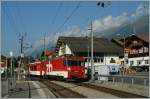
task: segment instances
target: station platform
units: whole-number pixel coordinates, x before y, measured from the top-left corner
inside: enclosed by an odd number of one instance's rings
[[[13,90],[9,90],[11,89],[8,90],[8,88],[9,87],[3,84],[5,86],[2,86],[2,92],[3,90],[2,97],[3,98],[55,98],[55,94],[54,96],[53,93],[50,91],[49,90],[45,85],[38,81],[16,81],[16,85],[14,89],[13,87]],[[5,80],[5,84],[7,83],[8,84]],[[6,86],[7,88],[5,88]]]
[[[99,86],[100,86],[113,89],[122,91],[129,92],[135,94],[141,95],[144,96],[149,97],[150,93],[149,95],[149,86],[145,87],[146,86],[134,85],[123,83],[115,82],[114,84],[113,82],[101,81],[96,80],[93,82],[88,81],[90,82],[86,82],[84,83],[88,83],[92,85]]]

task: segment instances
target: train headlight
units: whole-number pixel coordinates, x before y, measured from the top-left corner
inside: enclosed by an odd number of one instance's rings
[[[71,68],[69,67],[66,69],[69,71],[71,71]]]

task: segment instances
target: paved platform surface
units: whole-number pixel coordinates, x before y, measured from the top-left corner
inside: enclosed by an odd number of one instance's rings
[[[138,85],[124,84],[126,83],[121,84],[123,83],[115,83],[117,82],[113,83],[114,82],[100,81],[97,80],[91,83],[89,82],[85,82],[88,83],[98,86],[101,86],[114,89],[123,91],[132,93],[140,95],[147,96],[149,97],[149,87],[142,86]]]
[[[17,80],[15,88],[11,91],[9,90],[8,92],[8,82],[6,81],[2,81],[2,90],[1,88],[2,92],[2,98],[55,98],[55,94],[54,96],[52,92],[51,94],[51,90],[50,92],[49,89],[43,84],[38,81],[20,81],[18,82]]]

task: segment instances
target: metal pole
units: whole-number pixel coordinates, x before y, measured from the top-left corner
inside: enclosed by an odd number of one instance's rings
[[[20,58],[21,56],[20,61],[18,68],[18,80],[20,80],[20,71],[22,62],[22,58],[23,48],[23,42],[24,36],[22,35],[20,39],[19,39],[21,43],[20,44],[20,50],[21,55]]]
[[[11,57],[11,74],[10,83],[11,81],[10,85],[11,83],[11,88],[9,89],[12,89],[13,82],[12,79],[13,81],[12,76],[12,55]]]
[[[144,79],[144,85],[146,88],[146,79]]]
[[[131,80],[132,82],[132,86],[134,83],[134,78],[132,78]]]
[[[7,67],[8,69],[7,64],[7,56],[6,58],[6,66],[5,77],[7,80]]]
[[[88,56],[87,60],[88,64],[88,69],[89,67],[89,43],[88,46]]]
[[[126,65],[125,56],[125,33],[124,36],[124,67]]]
[[[47,60],[45,59],[46,57],[46,34],[44,34],[44,38],[42,39],[44,44],[44,60]]]
[[[45,39],[46,41],[45,36],[44,34],[44,59],[45,61],[46,53],[46,49],[45,42],[46,42]]]
[[[95,80],[94,79],[94,73],[93,60],[93,36],[92,25],[92,21],[91,24],[91,81]]]
[[[12,76],[12,55],[11,57],[11,78]]]
[[[21,58],[19,63],[18,67],[19,65],[18,70],[18,80],[20,80],[20,70],[21,62]]]

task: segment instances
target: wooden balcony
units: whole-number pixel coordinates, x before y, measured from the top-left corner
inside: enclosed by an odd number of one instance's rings
[[[129,54],[128,57],[131,58],[136,57],[140,57],[149,56],[149,52],[145,53],[141,53],[135,54]]]

